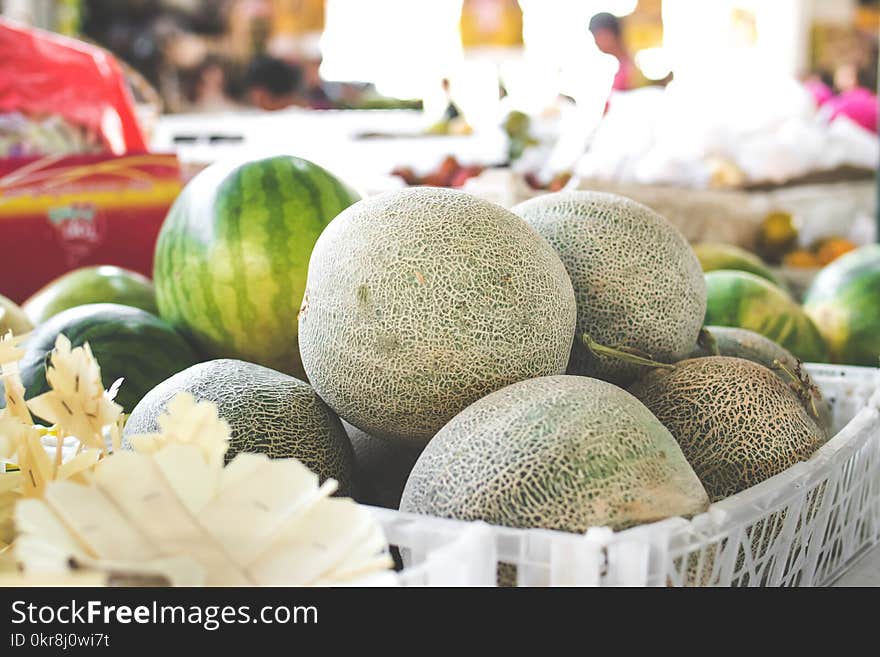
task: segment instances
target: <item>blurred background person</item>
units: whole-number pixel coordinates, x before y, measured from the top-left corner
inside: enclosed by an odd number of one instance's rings
[[[844,64],[835,71],[834,80],[834,85],[837,95],[827,100],[821,107],[821,112],[831,121],[840,116],[845,116],[865,129],[876,133],[878,128],[878,102],[877,95],[872,91],[875,81],[867,71],[853,64]]]
[[[863,68],[853,63],[848,62],[838,66],[831,75],[826,69],[809,74],[802,82],[813,98],[821,119],[830,123],[837,118],[842,116],[847,118],[866,130],[878,133],[878,96],[873,90],[876,84],[876,77]]]
[[[241,110],[242,106],[231,97],[227,70],[230,68],[218,57],[208,55],[193,71],[188,111],[199,112],[217,112]]]
[[[248,104],[266,111],[274,111],[304,104],[300,95],[303,79],[303,73],[299,67],[279,59],[265,55],[261,55],[254,58],[248,66],[244,76],[243,87],[244,94]]]
[[[619,67],[614,79],[612,88],[616,91],[625,91],[644,86],[647,82],[637,66],[624,41],[620,19],[611,13],[604,12],[593,15],[589,23],[589,29],[599,50],[604,53],[615,57],[618,61]]]

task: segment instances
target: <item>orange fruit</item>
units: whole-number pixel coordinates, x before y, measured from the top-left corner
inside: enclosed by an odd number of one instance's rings
[[[857,248],[855,244],[847,239],[839,238],[830,238],[823,243],[818,249],[816,253],[816,257],[820,264],[824,266],[844,254]]]
[[[822,266],[815,254],[807,250],[803,249],[797,249],[786,254],[783,259],[783,264],[790,267],[797,268],[816,268]]]

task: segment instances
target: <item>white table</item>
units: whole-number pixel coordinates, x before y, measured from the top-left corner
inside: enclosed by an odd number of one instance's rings
[[[396,166],[410,166],[418,173],[429,172],[448,155],[454,155],[461,164],[499,164],[507,159],[508,138],[500,127],[464,136],[421,136],[430,121],[420,110],[319,110],[289,109],[276,112],[245,111],[214,114],[162,115],[153,128],[149,147],[156,152],[176,152],[183,163],[209,163],[228,157],[252,159],[278,154],[294,155],[311,160],[323,166],[362,191],[379,192],[389,187],[388,175]],[[389,136],[361,138],[364,133],[379,133]]]

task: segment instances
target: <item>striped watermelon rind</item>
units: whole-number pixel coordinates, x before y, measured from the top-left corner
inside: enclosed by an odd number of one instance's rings
[[[804,300],[804,308],[828,343],[832,360],[836,363],[877,367],[880,362],[880,245],[875,244],[862,247],[835,260],[820,271],[807,291]]]
[[[213,358],[235,358],[256,363],[305,379],[299,352],[297,315],[302,302],[311,250],[324,228],[337,214],[361,198],[357,193],[319,165],[292,156],[280,156],[243,163],[217,163],[191,179],[171,209],[159,234],[153,269],[160,316],[189,336],[202,351]]]
[[[708,325],[733,326],[752,330],[780,344],[801,360],[807,362],[828,362],[828,348],[817,328],[799,305],[784,291],[763,278],[747,272],[731,270],[716,270],[705,274],[707,289],[707,309],[704,323]]]
[[[88,342],[101,370],[103,384],[107,389],[119,377],[125,378],[115,400],[129,413],[145,394],[167,378],[199,361],[198,354],[178,332],[160,318],[137,308],[116,304],[90,304],[72,308],[57,314],[32,332],[25,343],[25,354],[20,364],[20,373],[28,399],[49,390],[45,377],[47,356],[54,347],[58,334],[64,334],[75,348]]]

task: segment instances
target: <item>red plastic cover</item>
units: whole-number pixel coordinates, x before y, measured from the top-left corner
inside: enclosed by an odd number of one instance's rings
[[[15,112],[38,116],[59,115],[74,124],[82,126],[100,135],[109,151],[115,154],[146,151],[146,145],[135,116],[132,100],[119,64],[111,54],[102,49],[71,38],[31,28],[0,18],[0,113]]]

